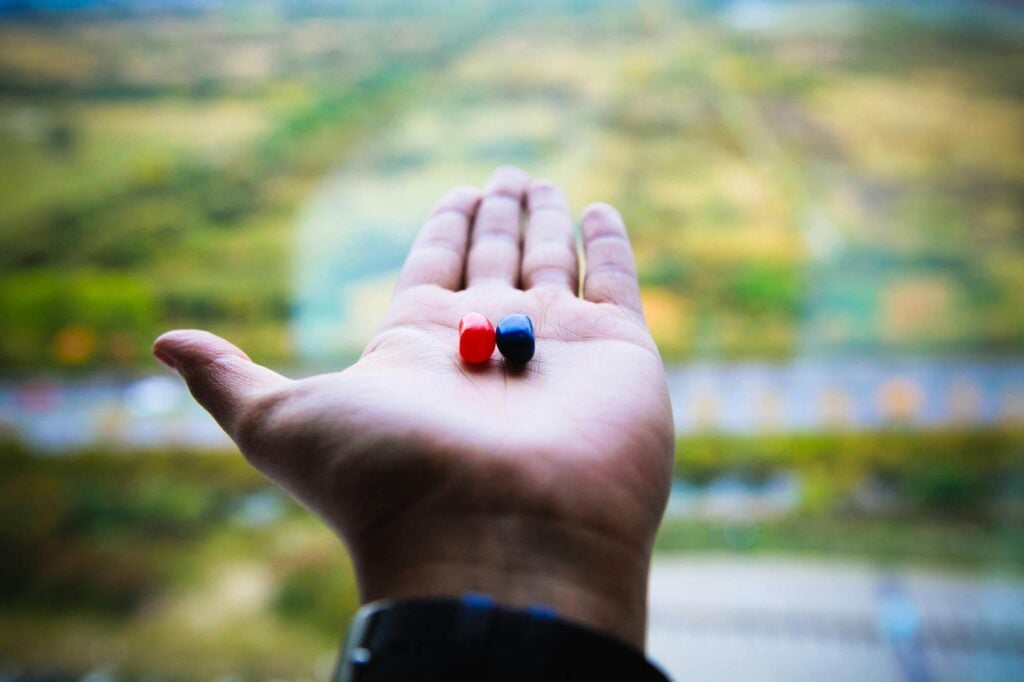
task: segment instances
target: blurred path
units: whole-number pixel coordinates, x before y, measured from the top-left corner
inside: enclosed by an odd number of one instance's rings
[[[891,572],[861,564],[810,562],[791,559],[717,557],[659,558],[652,571],[649,652],[677,682],[700,680],[759,682],[842,682],[1007,682],[1024,680],[1024,582],[981,575],[955,575],[912,570]]]

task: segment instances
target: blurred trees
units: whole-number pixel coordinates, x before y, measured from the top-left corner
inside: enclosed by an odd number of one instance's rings
[[[376,177],[388,174],[380,157],[414,159],[421,177],[441,176],[469,158],[524,162],[539,173],[564,168],[572,198],[609,200],[622,209],[633,235],[652,328],[670,362],[700,357],[785,358],[797,352],[932,354],[1018,353],[1024,345],[1024,257],[1020,249],[1024,147],[1019,135],[1023,67],[1014,38],[996,27],[917,21],[894,10],[866,8],[860,29],[819,35],[803,30],[742,31],[716,12],[648,7],[637,13],[593,5],[572,15],[573,32],[555,8],[524,17],[514,8],[482,7],[459,22],[442,21],[425,12],[306,14],[268,24],[262,14],[194,15],[178,30],[158,17],[92,25],[89,31],[38,24],[20,32],[1,24],[0,102],[0,241],[0,297],[10,338],[0,341],[0,368],[129,366],[146,361],[148,338],[167,326],[205,326],[232,335],[266,363],[294,362],[290,346],[293,224],[297,211],[331,169],[346,160]],[[377,132],[398,113],[404,126],[427,122],[416,149],[393,149]],[[527,100],[538,136],[505,138],[501,113]],[[509,17],[544,30],[527,51]],[[104,313],[94,300],[119,289]]]

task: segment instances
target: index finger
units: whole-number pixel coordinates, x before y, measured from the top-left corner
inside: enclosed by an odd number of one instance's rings
[[[411,287],[430,284],[453,290],[461,289],[469,228],[480,197],[479,191],[473,187],[463,186],[452,189],[442,197],[416,237],[400,273],[396,287],[396,293]]]

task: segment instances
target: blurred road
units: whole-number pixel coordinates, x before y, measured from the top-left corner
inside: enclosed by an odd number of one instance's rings
[[[701,558],[667,558],[656,561],[652,574],[649,652],[676,681],[813,682],[1018,682],[1024,679],[1024,582],[978,575],[967,576],[903,570],[891,572],[865,565],[766,558],[705,557]]]
[[[668,367],[667,375],[678,433],[713,431],[729,433],[790,432],[815,431],[839,426],[855,430],[872,430],[894,423],[923,428],[982,426],[1024,422],[1024,359],[933,361],[908,358],[896,359],[846,358],[840,361],[795,360],[787,363],[695,363]],[[19,381],[0,381],[0,435],[8,430],[37,448],[58,451],[99,444],[133,448],[177,446],[216,448],[230,447],[230,442],[209,416],[191,400],[181,381],[167,374],[137,377],[103,373],[74,379],[41,377]]]

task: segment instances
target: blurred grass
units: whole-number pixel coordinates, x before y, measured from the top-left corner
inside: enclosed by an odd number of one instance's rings
[[[698,482],[728,473],[760,480],[773,474],[792,471],[801,473],[810,488],[821,487],[821,493],[809,493],[802,502],[803,510],[834,509],[846,503],[865,482],[876,481],[885,485],[901,506],[914,511],[979,516],[993,513],[993,507],[1024,492],[1024,432],[1017,428],[998,429],[917,431],[896,429],[873,432],[851,432],[731,436],[713,434],[685,436],[677,441],[675,469],[678,476]]]
[[[662,525],[655,547],[656,553],[729,553],[740,557],[750,554],[786,554],[813,560],[845,560],[864,561],[887,567],[908,567],[1008,573],[1024,577],[1024,531],[1019,523],[976,523],[938,518],[847,518],[840,515],[798,515],[781,519],[721,521],[668,519]]]
[[[90,452],[59,458],[39,456],[9,443],[0,448],[0,577],[0,656],[6,663],[46,670],[89,671],[102,662],[113,663],[128,677],[158,673],[181,679],[207,679],[229,674],[258,679],[268,675],[295,676],[297,670],[313,676],[312,665],[335,648],[357,604],[353,573],[340,543],[304,511],[274,491],[241,457],[226,453],[165,452],[122,454]],[[245,513],[254,500],[277,510],[269,517]]]

